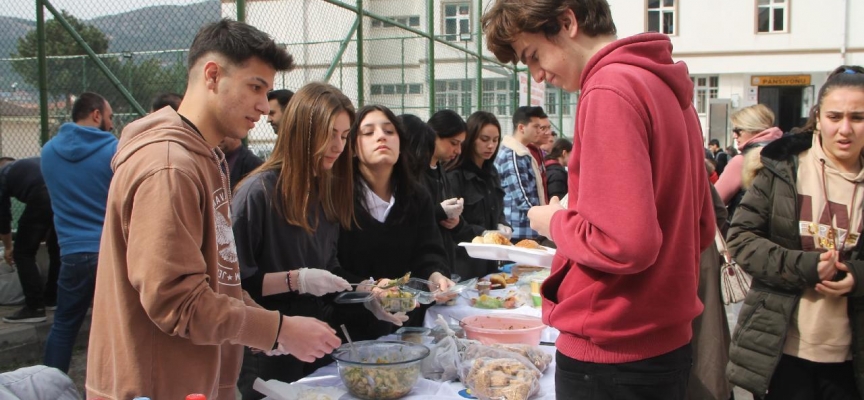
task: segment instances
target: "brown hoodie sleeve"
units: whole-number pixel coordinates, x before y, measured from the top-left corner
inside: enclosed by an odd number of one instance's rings
[[[203,207],[210,207],[200,180],[179,169],[168,167],[149,174],[130,194],[133,206],[126,225],[128,230],[128,279],[139,295],[144,310],[156,326],[165,333],[191,339],[194,344],[213,345],[228,342],[263,349],[271,348],[276,339],[280,320],[278,312],[250,306],[239,286],[239,269],[234,265],[223,266],[215,262],[206,263],[208,248],[204,240],[215,240],[204,236],[207,231]],[[238,274],[237,287],[214,281],[227,271]]]

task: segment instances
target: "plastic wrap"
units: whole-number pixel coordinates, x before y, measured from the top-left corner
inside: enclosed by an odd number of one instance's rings
[[[462,339],[464,336],[464,330],[460,334],[447,324],[443,317],[439,315],[436,321],[436,327],[432,331],[441,333],[441,337],[437,339],[435,344],[430,347],[430,355],[424,359],[421,365],[422,376],[427,379],[437,381],[449,381],[459,379],[459,367],[461,364],[461,358],[467,347],[473,344],[479,344],[479,342]]]
[[[473,395],[482,400],[502,399],[507,400],[524,400],[539,393],[540,389],[539,379],[543,375],[529,360],[518,354],[507,350],[478,344],[469,345],[465,351],[460,368],[460,377],[464,385],[470,389]]]
[[[547,368],[552,361],[552,356],[537,346],[533,346],[524,344],[492,344],[491,347],[507,350],[521,355],[530,361],[541,373],[546,371]]]

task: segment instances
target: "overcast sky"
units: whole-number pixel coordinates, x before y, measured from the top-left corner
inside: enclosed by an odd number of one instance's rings
[[[183,5],[202,2],[201,0],[88,0],[48,0],[58,10],[66,10],[80,19],[90,19],[101,16],[115,14],[155,5]],[[0,10],[0,16],[8,16],[22,18],[34,21],[36,17],[35,0],[3,0],[4,5]],[[46,18],[51,18],[50,13],[45,10]],[[205,0],[216,2],[220,0]]]

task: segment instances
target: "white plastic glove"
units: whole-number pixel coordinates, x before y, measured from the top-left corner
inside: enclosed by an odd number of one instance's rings
[[[497,226],[500,233],[508,239],[511,239],[512,235],[512,228],[506,225],[500,224],[497,225]]]
[[[385,311],[377,296],[375,296],[368,301],[364,302],[364,306],[378,319],[382,321],[389,322],[397,326],[402,326],[409,318],[404,312],[392,313]]]
[[[268,356],[279,356],[291,354],[284,347],[281,343],[279,343],[276,349],[265,351],[264,354]]]
[[[351,290],[351,285],[344,279],[333,274],[326,270],[320,269],[315,269],[303,268],[298,271],[298,290],[300,294],[311,294],[315,296],[321,296],[328,293],[345,291],[346,290]]]
[[[463,199],[452,198],[443,201],[440,204],[448,218],[449,219],[459,217],[463,211],[464,201]]]

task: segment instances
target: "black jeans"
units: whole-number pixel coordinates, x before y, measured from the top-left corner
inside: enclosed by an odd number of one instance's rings
[[[33,199],[29,201],[18,222],[18,227],[13,249],[13,257],[27,306],[32,309],[44,308],[46,302],[56,302],[57,284],[60,268],[60,258],[56,232],[53,225],[53,215],[46,190],[44,194],[44,199]],[[36,263],[36,255],[43,240],[46,242],[49,258],[49,275],[46,283],[43,288],[41,276]]]
[[[653,358],[632,362],[616,364],[602,364],[580,361],[567,357],[558,351],[556,355],[556,398],[563,399],[596,400],[681,400],[685,399],[692,362],[692,349],[689,344],[671,352]]]
[[[819,363],[783,354],[771,379],[768,394],[762,399],[769,400],[779,399],[788,400],[857,400],[861,398],[856,387],[852,360],[841,363]]]

